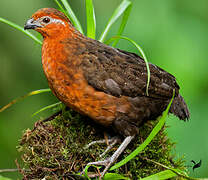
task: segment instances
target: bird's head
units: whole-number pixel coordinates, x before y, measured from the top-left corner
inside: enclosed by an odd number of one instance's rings
[[[27,29],[33,29],[41,34],[44,38],[49,37],[56,37],[61,35],[70,31],[74,31],[74,29],[69,19],[61,12],[53,8],[44,8],[39,10],[35,13],[32,16],[26,23],[24,27],[25,31]]]

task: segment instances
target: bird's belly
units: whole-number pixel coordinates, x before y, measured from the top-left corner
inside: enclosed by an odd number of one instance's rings
[[[118,97],[113,96],[97,90],[88,84],[81,70],[75,67],[69,67],[63,64],[58,63],[53,61],[49,62],[50,61],[44,61],[43,66],[44,71],[48,81],[50,87],[55,96],[66,105],[76,111],[82,114],[86,115],[90,117],[98,123],[107,126],[111,125],[115,119],[119,118],[120,114],[127,116],[131,119],[135,117],[134,110],[132,113],[132,106],[127,97],[124,96]]]
[[[106,94],[103,92],[96,91],[95,89],[88,84],[81,73],[73,73],[73,75],[69,76],[69,74],[61,73],[59,73],[60,71],[56,72],[58,73],[53,74],[47,72],[45,73],[49,83],[49,85],[52,91],[56,97],[66,105],[76,111],[82,114],[86,115],[90,117],[98,123],[99,123],[105,126],[109,126],[114,120],[116,116],[116,110],[117,106],[116,103],[116,97]]]

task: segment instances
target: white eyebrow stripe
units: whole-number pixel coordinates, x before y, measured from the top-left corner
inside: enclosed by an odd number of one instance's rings
[[[44,18],[49,18],[50,20],[51,21],[47,24],[55,23],[58,24],[59,23],[65,26],[67,25],[62,21],[63,20],[53,18],[49,16],[44,16],[40,18],[39,21],[42,21]],[[41,22],[39,23],[43,24]]]
[[[64,25],[65,26],[66,26],[64,22],[62,20],[58,19],[49,18],[51,19],[51,23],[58,23],[56,24],[60,23]]]

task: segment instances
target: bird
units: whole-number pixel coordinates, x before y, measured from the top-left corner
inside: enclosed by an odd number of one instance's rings
[[[63,13],[53,8],[42,8],[35,12],[25,23],[24,30],[32,29],[40,33],[43,37],[42,54],[42,64],[44,73],[48,81],[49,86],[55,96],[68,107],[79,113],[87,116],[105,128],[112,128],[117,134],[123,136],[124,140],[111,157],[102,161],[92,162],[88,164],[103,165],[104,169],[100,176],[103,177],[110,167],[117,159],[131,141],[138,135],[139,129],[143,124],[149,120],[154,120],[161,115],[168,105],[173,96],[175,90],[175,95],[169,111],[180,119],[185,121],[189,119],[190,115],[188,108],[183,98],[179,92],[180,88],[175,77],[161,68],[151,63],[148,63],[150,71],[150,81],[148,89],[148,94],[146,94],[147,80],[148,76],[147,69],[144,59],[137,54],[109,46],[96,40],[87,37],[79,32],[73,25],[67,16]]]
[[[202,161],[201,159],[197,164],[194,160],[191,160],[191,161],[194,165],[192,168],[194,173],[194,169],[201,167]]]

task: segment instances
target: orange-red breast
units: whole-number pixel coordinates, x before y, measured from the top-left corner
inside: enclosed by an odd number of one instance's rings
[[[75,29],[67,17],[61,12],[52,8],[45,8],[39,10],[29,19],[25,25],[25,29],[33,29],[39,32],[43,36],[42,55],[42,65],[50,87],[55,96],[67,106],[80,113],[88,116],[98,123],[106,127],[113,126],[116,132],[124,136],[125,140],[111,158],[107,160],[95,162],[92,164],[99,164],[107,166],[101,175],[103,176],[107,170],[138,132],[139,125],[145,121],[155,119],[165,110],[173,94],[173,90],[175,90],[175,96],[169,112],[172,113],[181,119],[184,120],[189,118],[189,112],[185,102],[179,93],[179,87],[174,76],[153,64],[149,63],[151,75],[149,90],[149,97],[146,94],[147,69],[143,59],[136,54],[113,48],[97,41],[89,38],[85,36]]]

